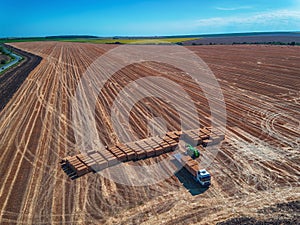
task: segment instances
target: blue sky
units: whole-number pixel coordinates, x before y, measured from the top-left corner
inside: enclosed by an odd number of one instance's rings
[[[1,2],[0,25],[0,37],[19,37],[57,35],[68,34],[86,34],[102,36],[151,35],[199,34],[216,33],[251,32],[264,31],[300,31],[300,0],[212,0],[208,1],[196,0],[150,0],[146,1],[142,0],[117,0],[113,1],[107,0],[79,0],[25,1],[17,0],[11,1],[7,0]]]

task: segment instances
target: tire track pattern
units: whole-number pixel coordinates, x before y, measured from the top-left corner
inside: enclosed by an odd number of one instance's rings
[[[174,176],[154,186],[134,187],[117,184],[108,179],[90,174],[75,180],[69,180],[60,168],[59,161],[66,156],[79,154],[74,137],[72,124],[71,103],[77,85],[82,75],[90,64],[114,45],[104,45],[47,42],[15,43],[11,45],[44,58],[39,65],[31,72],[0,114],[0,223],[19,224],[123,224],[134,223],[157,224],[163,221],[167,224],[194,223],[211,224],[242,215],[257,216],[257,210],[273,204],[299,199],[299,136],[299,125],[300,115],[299,94],[300,52],[298,47],[276,46],[196,46],[190,48],[208,64],[218,79],[224,94],[227,108],[227,125],[226,138],[214,160],[215,147],[208,147],[201,150],[203,155],[199,164],[205,165],[206,160],[212,159],[213,163],[208,169],[212,175],[212,187],[200,196],[192,196]],[[117,72],[105,86],[99,95],[96,111],[97,126],[100,140],[107,145],[114,145],[119,142],[110,120],[110,109],[118,92],[129,83],[145,75],[162,76],[173,80],[184,88],[197,105],[199,120],[202,126],[210,126],[210,113],[203,93],[186,74],[173,67],[152,62],[131,65]],[[149,137],[147,121],[154,117],[162,116],[166,120],[169,131],[179,130],[180,126],[178,115],[168,102],[154,98],[149,98],[142,102],[137,103],[131,113],[129,128],[135,140]],[[139,160],[136,165],[147,165],[163,159],[165,155],[151,159]],[[136,171],[128,169],[119,172],[136,176]],[[165,92],[157,86],[153,86],[154,90]],[[170,170],[169,165],[165,165],[165,170]]]

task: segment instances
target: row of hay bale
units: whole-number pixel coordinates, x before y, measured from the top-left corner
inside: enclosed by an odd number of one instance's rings
[[[195,159],[194,161],[191,157],[187,156],[182,156],[181,161],[183,166],[195,177],[197,176],[197,172],[199,171],[199,164]]]
[[[208,146],[217,144],[221,142],[225,137],[224,133],[220,130],[216,128],[208,127],[198,129],[185,131],[183,134],[183,139],[187,142],[193,145],[193,146],[197,146],[201,145],[205,147]]]
[[[91,171],[96,172],[100,171],[111,166],[113,166],[121,162],[133,161],[161,155],[161,154],[169,152],[175,150],[178,144],[179,138],[182,133],[177,131],[172,132],[168,132],[164,137],[153,137],[133,142],[123,144],[123,143],[118,144],[113,146],[106,147],[100,151],[91,151],[85,154],[81,154],[63,159],[63,163],[64,163],[75,172],[77,176],[81,176]]]
[[[119,150],[127,155],[127,156],[132,155],[132,158],[127,157],[127,161],[134,160],[138,160],[161,155],[161,154],[175,150],[178,144],[178,141],[181,133],[176,131],[172,132],[169,132],[163,137],[158,136],[140,140],[138,141],[123,144],[119,144],[116,146]],[[109,151],[112,148],[108,148]],[[114,154],[117,156],[118,152],[117,154]],[[121,153],[118,154],[121,155]]]
[[[69,156],[64,159],[63,160],[62,162],[75,172],[76,176],[82,176],[90,172],[90,170],[88,166],[80,159],[79,155],[75,155],[77,156]]]
[[[162,154],[173,151],[177,148],[180,136],[183,135],[184,139],[191,144],[207,146],[209,144],[219,143],[220,141],[224,139],[224,135],[219,131],[210,127],[200,129],[187,131],[183,133],[180,131],[167,132],[165,136],[162,137],[158,136],[149,138],[127,143],[120,143],[114,146],[105,147],[99,151],[88,152],[87,154],[81,154],[63,159],[63,162],[67,164],[72,170],[74,170],[77,176],[81,176],[91,171],[96,172],[115,165],[121,162],[133,161],[147,158],[161,155]]]

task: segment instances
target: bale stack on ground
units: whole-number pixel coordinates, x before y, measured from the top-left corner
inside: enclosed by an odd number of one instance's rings
[[[181,161],[182,165],[195,177],[197,176],[197,172],[199,171],[199,164],[195,159],[194,161],[191,157],[187,156],[182,156]]]
[[[184,140],[190,144],[194,146],[196,146],[201,145],[205,147],[211,145],[215,145],[219,143],[223,140],[224,140],[225,136],[221,131],[221,130],[217,128],[207,127],[206,127],[198,129],[185,131],[183,135]]]
[[[69,156],[65,158],[62,162],[75,172],[77,176],[81,176],[93,171],[95,173],[122,162],[135,161],[156,156],[173,151],[177,148],[180,136],[183,132],[179,131],[173,131],[171,132],[167,132],[165,136],[162,137],[158,136],[127,143],[120,143],[114,146],[105,147],[98,152],[92,151],[88,152],[85,154],[80,154],[71,157]],[[189,140],[194,141],[199,145],[205,146],[203,142],[211,138],[210,142],[216,144],[225,138],[222,136],[221,132],[210,127],[200,129],[194,130],[190,130],[184,133],[185,137]],[[196,169],[195,162],[190,158],[183,164],[187,164],[188,170]]]

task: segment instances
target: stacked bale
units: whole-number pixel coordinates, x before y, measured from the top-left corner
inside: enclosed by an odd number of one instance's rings
[[[149,157],[155,156],[155,152],[153,148],[145,141],[147,139],[142,139],[144,140],[137,141],[136,144],[142,148],[146,153],[146,157],[148,158]]]
[[[76,156],[72,156],[74,157],[69,157],[65,159],[66,165],[72,169],[76,174],[78,176],[82,176],[90,172],[89,168]]]
[[[223,139],[224,141],[225,136],[219,129],[210,127],[204,127],[204,128],[192,130],[185,131],[184,134],[184,140],[194,146],[199,145],[201,145],[205,147],[209,145],[214,145],[220,143]]]
[[[153,137],[151,140],[157,144],[157,147],[155,147],[155,155],[158,156],[164,153],[167,149],[166,149],[168,146],[161,137],[157,136],[158,137]]]
[[[106,149],[102,149],[104,150],[100,151],[100,154],[105,158],[108,163],[108,166],[113,166],[117,164],[118,164],[118,160],[116,156],[115,156],[110,152]]]
[[[107,150],[113,154],[120,162],[123,162],[128,161],[127,156],[124,152],[117,147],[115,146],[111,146],[113,147],[108,147]]]
[[[120,143],[122,144],[117,144],[116,147],[126,154],[126,157],[128,161],[135,160],[137,159],[136,153],[130,148],[124,144]]]
[[[92,170],[93,168],[94,172],[97,172],[101,170],[106,169],[109,165],[108,166],[108,161],[98,152],[94,153],[89,156],[95,161],[95,165],[94,163]]]
[[[167,132],[165,136],[162,137],[158,136],[124,144],[120,143],[115,146],[106,147],[98,152],[89,150],[88,155],[81,154],[63,159],[61,162],[65,164],[75,172],[77,176],[81,176],[91,171],[96,172],[118,164],[118,162],[125,162],[133,160],[138,160],[160,155],[175,150],[178,145],[180,136],[183,135],[185,140],[189,143],[200,146],[203,151],[203,147],[212,144],[216,144],[223,140],[225,137],[220,130],[210,127],[205,127],[205,128],[186,131],[183,133],[180,131]],[[183,157],[181,161],[189,171],[194,175],[199,168],[197,162],[189,157]]]
[[[199,131],[200,130],[187,130],[189,131],[185,131],[183,135],[183,138],[185,141],[193,146],[199,145],[202,144],[203,140],[203,139]]]
[[[96,162],[90,157],[88,155],[80,154],[76,156],[80,161],[81,161],[91,170],[92,167],[95,166]]]
[[[199,171],[199,166],[198,162],[194,160],[188,156],[182,156],[181,161],[183,166],[195,177],[197,176],[197,172]]]
[[[166,134],[167,135],[163,137],[163,140],[167,143],[168,143],[170,151],[174,151],[178,145],[178,143],[179,137],[177,135],[174,137],[174,133],[173,132],[169,132]],[[172,138],[173,136],[175,139]]]
[[[148,152],[149,157],[154,156],[157,154],[157,151],[160,152],[162,151],[158,149],[158,148],[162,149],[160,145],[150,138],[147,139],[144,140],[144,142],[150,147],[150,151],[149,149]]]
[[[137,161],[138,160],[146,158],[146,152],[138,145],[134,142],[129,142],[131,143],[127,143],[126,146],[131,149],[131,150],[135,152],[136,156]]]

